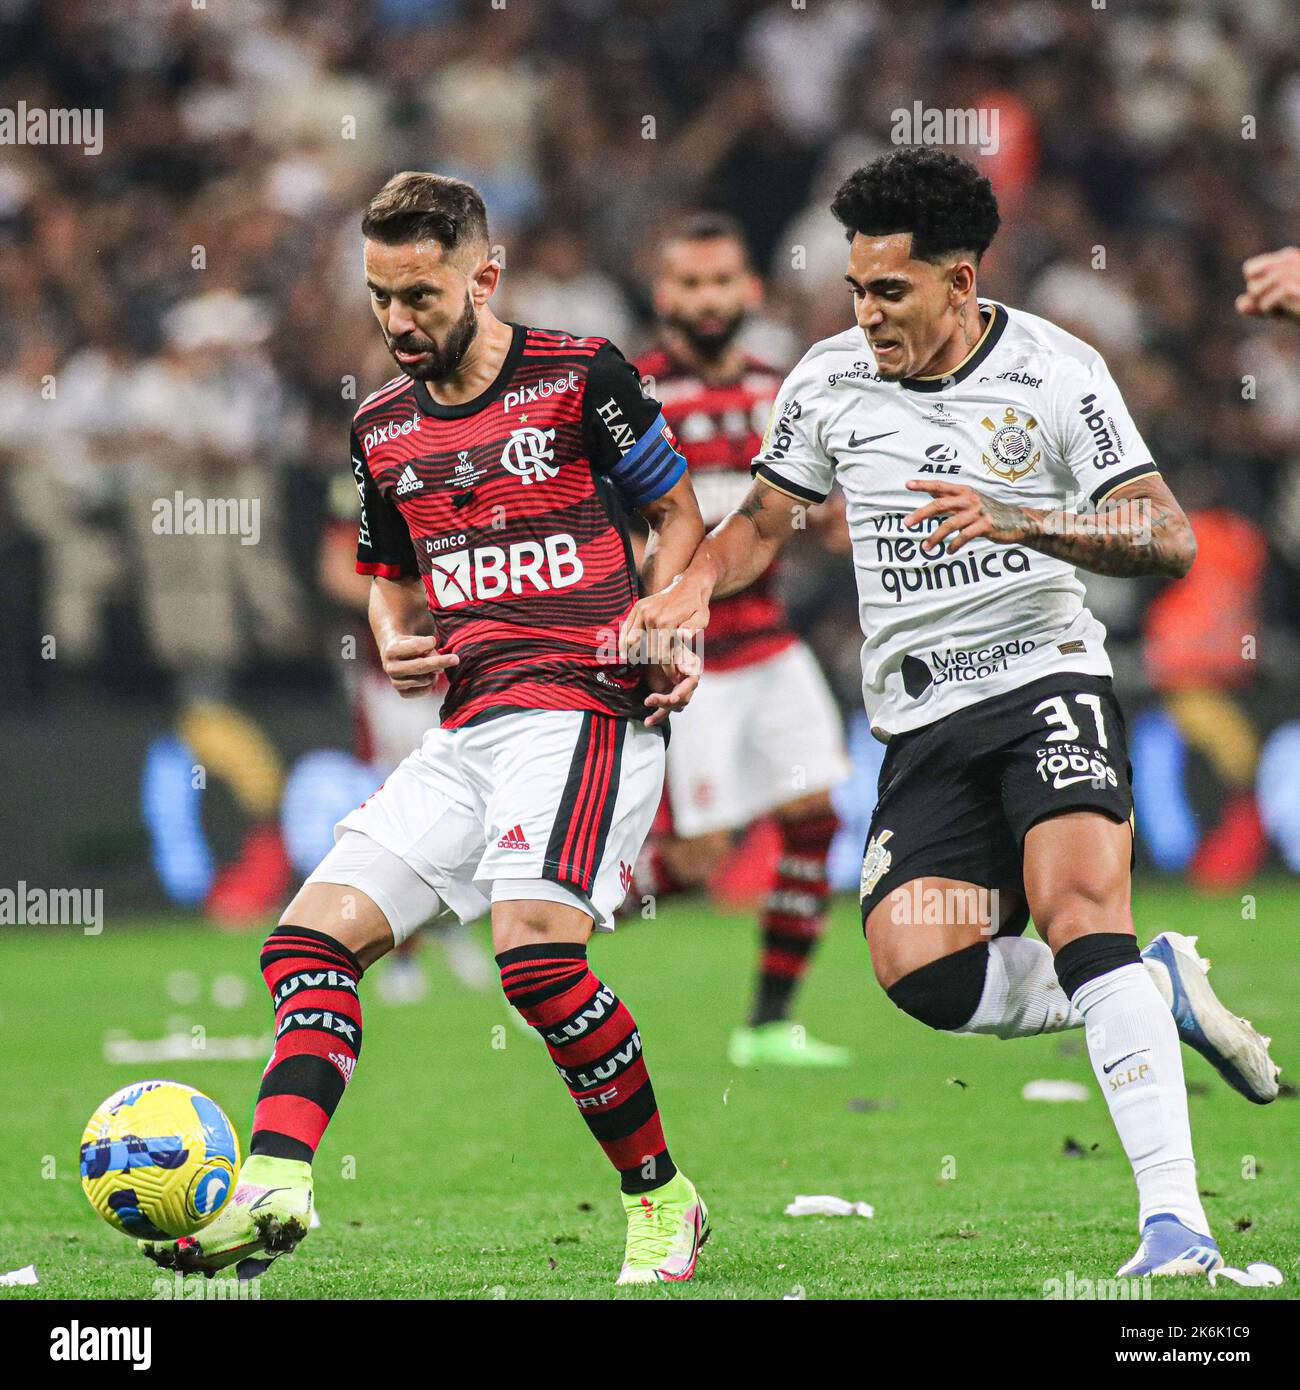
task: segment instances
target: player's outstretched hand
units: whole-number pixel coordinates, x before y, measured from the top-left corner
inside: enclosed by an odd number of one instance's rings
[[[1289,247],[1253,257],[1242,263],[1246,290],[1236,298],[1236,310],[1243,315],[1285,317],[1300,322],[1300,248]]]
[[[922,549],[933,554],[943,549],[946,541],[948,554],[956,552],[969,540],[983,535],[998,543],[1015,543],[1025,537],[1025,515],[1020,508],[998,502],[968,486],[949,482],[913,479],[906,483],[908,490],[929,492],[936,500],[921,506],[904,519],[903,527],[910,527],[936,517],[947,518],[936,529],[921,540]]]
[[[442,672],[459,663],[459,657],[453,654],[438,653],[435,636],[397,636],[386,643],[381,653],[383,670],[403,699],[428,695],[436,685]]]
[[[706,628],[709,620],[708,598],[703,588],[679,574],[661,591],[640,600],[632,608],[621,624],[618,645],[620,662],[636,664],[663,664],[657,650],[666,642],[675,642],[682,633],[688,641]]]
[[[669,664],[648,667],[648,679],[653,692],[645,698],[645,705],[652,711],[644,720],[648,727],[661,723],[672,713],[684,708],[689,702],[697,687],[702,673],[702,662],[697,652],[688,643],[688,636],[684,632],[677,634],[673,661]]]

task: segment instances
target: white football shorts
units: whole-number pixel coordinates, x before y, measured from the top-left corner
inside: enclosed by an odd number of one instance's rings
[[[450,914],[467,923],[486,913],[492,901],[534,899],[566,902],[591,915],[597,930],[613,930],[613,916],[630,886],[633,866],[654,817],[662,791],[665,758],[663,730],[635,721],[590,712],[520,710],[456,729],[433,728],[369,799],[335,826],[335,846],[307,880],[356,887],[377,902],[399,943],[424,924]]]
[[[714,831],[740,829],[788,802],[835,786],[851,773],[839,710],[811,650],[799,641],[767,659],[746,667],[710,673],[706,645],[704,674],[688,707],[672,716],[672,736],[667,758],[667,781],[674,834],[689,838]]]

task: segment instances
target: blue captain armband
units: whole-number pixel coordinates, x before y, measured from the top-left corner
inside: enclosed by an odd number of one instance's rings
[[[687,461],[675,446],[664,416],[661,412],[653,423],[619,461],[610,467],[607,474],[628,506],[639,507],[655,500],[669,491],[686,472]]]

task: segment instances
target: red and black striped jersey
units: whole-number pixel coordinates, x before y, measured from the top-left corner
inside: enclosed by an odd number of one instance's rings
[[[750,462],[760,450],[767,419],[783,378],[774,368],[746,355],[744,373],[731,384],[709,384],[661,349],[639,359],[637,365],[649,389],[662,401],[664,414],[685,456],[705,526],[710,530],[741,503],[753,485]],[[795,642],[784,606],[775,594],[776,563],[748,588],[733,596],[712,601],[704,652],[707,669],[728,670],[756,664]]]
[[[354,417],[351,442],[353,470],[362,505],[357,564],[359,572],[391,578],[421,576],[435,622],[439,650],[458,655],[442,712],[442,725],[453,728],[507,709],[579,709],[641,719],[646,713],[644,671],[617,663],[616,637],[621,621],[640,594],[623,508],[642,506],[667,492],[686,471],[658,402],[643,393],[637,372],[608,341],[514,325],[512,342],[498,377],[478,398],[456,406],[438,404],[422,382],[399,376],[364,401]]]

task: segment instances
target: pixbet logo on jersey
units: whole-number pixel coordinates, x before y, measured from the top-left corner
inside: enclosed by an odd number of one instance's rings
[[[379,444],[420,430],[421,418],[418,413],[413,413],[409,420],[403,421],[395,421],[368,431],[362,438],[363,451],[369,455]]]
[[[548,398],[553,395],[577,390],[579,386],[577,373],[571,370],[565,377],[546,379],[534,385],[528,385],[506,392],[503,398],[503,411],[507,413],[521,405],[532,404]]]
[[[525,541],[513,543],[507,547],[485,546],[448,553],[430,561],[430,578],[436,602],[442,609],[474,601],[496,599],[507,593],[539,592],[573,586],[581,580],[584,570],[574,537],[561,533],[547,536],[544,541]]]

